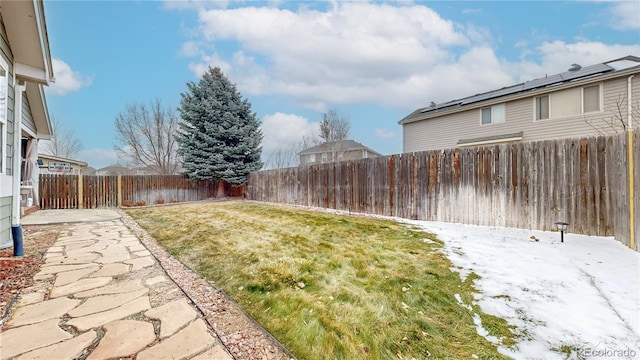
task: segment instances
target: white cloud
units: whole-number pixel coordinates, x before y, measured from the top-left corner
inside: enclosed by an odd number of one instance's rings
[[[164,0],[163,3],[164,8],[170,10],[187,10],[196,9],[200,10],[210,8],[225,8],[229,5],[229,1],[221,0],[212,1],[192,0]]]
[[[640,29],[640,2],[636,1],[622,1],[620,2],[614,2],[610,11],[612,16],[611,23],[613,28],[620,30],[635,30]]]
[[[294,114],[287,114],[279,113],[267,115],[262,119],[261,129],[263,133],[263,154],[269,155],[279,148],[287,148],[295,146],[306,136],[316,136],[319,132],[319,122],[312,122],[305,118]]]
[[[118,164],[118,154],[116,150],[112,149],[106,149],[95,148],[91,149],[87,149],[81,150],[78,154],[74,156],[74,159],[83,161],[87,162],[90,167],[97,169],[112,165]]]
[[[393,5],[363,2],[335,2],[325,11],[314,10],[302,4],[296,10],[251,6],[232,8],[198,9],[200,38],[184,45],[182,53],[194,54],[197,59],[188,66],[199,77],[208,66],[219,66],[244,95],[289,95],[297,105],[322,112],[335,105],[375,103],[381,105],[411,109],[433,102],[441,102],[510,85],[516,82],[564,71],[573,63],[588,65],[625,55],[640,53],[638,46],[609,45],[597,42],[579,41],[567,43],[561,41],[540,43],[519,42],[523,57],[513,61],[499,58],[494,49],[495,40],[488,29],[472,24],[462,25],[446,19],[423,4],[406,3]],[[231,55],[225,55],[220,47],[213,50],[219,40],[237,42],[239,49]]]
[[[242,48],[230,58],[222,59],[218,53],[201,56],[199,61],[188,66],[198,77],[208,65],[215,66],[219,63],[230,67],[225,72],[243,93],[252,95],[275,94],[291,95],[301,105],[320,110],[327,108],[327,104],[361,103],[380,100],[380,93],[388,93],[386,104],[400,106],[414,103],[417,92],[406,90],[401,93],[390,93],[387,88],[399,88],[411,82],[414,74],[423,72],[436,64],[456,60],[445,47],[469,45],[470,40],[456,23],[442,18],[430,8],[421,5],[395,6],[354,2],[335,3],[331,9],[323,12],[302,7],[296,11],[271,7],[243,7],[235,9],[212,9],[198,11],[203,39],[211,43],[217,40],[237,40]],[[478,38],[483,31],[473,28],[473,37]]]
[[[205,55],[202,52],[201,47],[202,45],[195,41],[188,41],[184,43],[183,44],[179,52],[180,57],[181,56],[188,57],[193,57],[201,55]]]
[[[545,74],[554,74],[566,71],[575,63],[586,66],[611,60],[621,57],[640,53],[640,45],[617,45],[606,44],[599,42],[586,42],[566,43],[562,41],[556,41],[552,42],[545,42],[538,46],[535,52],[540,58],[540,62],[527,61],[523,61],[516,63],[505,64],[508,72],[513,74],[517,81],[524,81],[545,76]]]
[[[396,137],[396,133],[395,132],[384,129],[379,128],[375,128],[374,131],[375,136],[379,138],[386,139],[394,138]]]
[[[91,85],[92,81],[92,77],[85,76],[78,72],[72,70],[70,66],[65,62],[59,59],[53,58],[52,62],[55,78],[55,82],[48,87],[49,92],[58,95],[64,95],[70,92],[78,91],[82,87]]]

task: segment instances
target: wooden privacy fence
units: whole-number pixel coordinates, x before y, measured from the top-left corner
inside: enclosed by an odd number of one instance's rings
[[[129,203],[149,204],[192,201],[202,200],[213,197],[217,188],[216,184],[208,181],[192,182],[181,176],[175,175],[133,175],[111,176],[79,175],[61,175],[41,174],[39,179],[40,199],[40,209],[68,209],[114,207],[125,205]]]
[[[556,140],[411,153],[358,160],[255,172],[250,175],[247,190],[247,198],[261,201],[294,204],[413,219],[546,230],[553,230],[557,221],[570,222],[569,232],[605,236],[612,235],[629,246],[630,221],[640,223],[640,211],[636,210],[634,219],[630,220],[627,139],[626,134],[605,137]],[[634,189],[640,188],[640,130],[634,132],[635,174]],[[635,203],[640,205],[640,191],[635,190]],[[636,250],[640,235],[636,225],[635,230]]]

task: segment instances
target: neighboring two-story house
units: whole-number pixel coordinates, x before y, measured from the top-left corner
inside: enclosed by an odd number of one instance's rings
[[[380,156],[381,154],[353,140],[343,140],[341,141],[327,142],[304,150],[299,153],[300,161],[300,165],[307,165],[319,163],[325,163],[349,160],[354,160]]]
[[[398,122],[403,128],[403,152],[411,152],[459,147],[496,144],[520,141],[532,141],[609,134],[625,130],[630,116],[635,116],[635,126],[640,125],[640,57],[628,56],[607,62],[584,67],[575,64],[566,72],[455,100],[418,109]]]
[[[37,143],[39,139],[49,139],[52,131],[43,87],[54,81],[43,3],[39,0],[31,1],[0,1],[0,248],[10,246],[12,242],[12,228],[20,229],[20,212],[21,186],[25,180],[37,188],[36,166],[37,156]]]

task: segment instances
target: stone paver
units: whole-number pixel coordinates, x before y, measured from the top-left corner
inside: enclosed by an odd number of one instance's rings
[[[104,295],[89,298],[81,305],[68,312],[69,316],[74,317],[80,317],[116,308],[148,293],[148,289],[145,288],[137,291],[111,295]]]
[[[117,320],[122,319],[131,315],[147,310],[151,308],[148,296],[143,296],[113,309],[97,313],[75,318],[67,322],[67,325],[73,326],[79,330],[83,331]]]
[[[41,271],[37,274],[56,274],[62,272],[75,270],[95,266],[95,264],[89,264],[64,265],[56,265],[46,264],[42,266]]]
[[[152,254],[147,250],[142,250],[144,251],[139,251],[133,252],[134,255],[138,257],[142,257],[149,256]]]
[[[104,326],[106,333],[98,346],[90,355],[86,360],[102,360],[112,358],[128,357],[137,353],[155,340],[156,338],[152,324],[147,322],[131,320],[122,320],[109,323]]]
[[[82,254],[74,256],[64,256],[50,257],[46,259],[45,264],[57,265],[76,264],[83,264],[92,263],[99,258],[99,254],[88,253],[84,253],[86,254]]]
[[[129,250],[129,251],[134,252],[144,251],[148,250],[142,245],[138,243],[138,244],[128,246]]]
[[[79,298],[83,298],[101,295],[122,293],[135,291],[140,290],[145,288],[142,284],[142,280],[136,279],[127,282],[109,285],[102,287],[97,288],[90,290],[77,293],[74,294],[74,297]]]
[[[118,358],[163,359],[230,360],[231,358],[218,339],[207,326],[200,314],[157,263],[156,259],[119,219],[100,223],[75,223],[68,226],[45,255],[45,262],[34,279],[43,281],[26,290],[14,307],[0,335],[0,360],[15,358],[19,360],[50,359],[83,359],[94,360]]]
[[[78,280],[98,270],[100,266],[94,266],[76,270],[59,273],[56,278],[54,285],[54,287],[60,287],[69,284]]]
[[[114,276],[121,275],[130,272],[130,264],[114,263],[106,264],[99,270],[92,274],[88,277]]]
[[[172,335],[181,328],[193,320],[197,318],[197,313],[192,306],[187,303],[186,299],[183,298],[172,302],[150,310],[145,313],[146,316],[152,319],[160,320],[160,338],[164,338]]]
[[[58,323],[61,319],[51,319],[37,324],[23,326],[9,329],[2,332],[2,340],[0,343],[0,359],[6,359],[22,353],[60,342],[74,336],[58,327]]]
[[[147,286],[150,286],[167,281],[169,280],[166,277],[162,276],[157,276],[155,277],[146,279],[144,282]]]
[[[150,256],[146,256],[148,257],[137,258],[123,261],[124,263],[133,265],[132,266],[132,271],[134,271],[150,266],[154,265],[156,262],[154,258]]]
[[[130,259],[130,256],[128,252],[112,252],[114,253],[109,253],[106,255],[104,255],[96,261],[96,262],[104,264],[120,262]]]
[[[18,305],[23,306],[24,306],[36,303],[41,302],[44,300],[44,293],[40,292],[34,292],[32,293],[20,295],[20,299],[19,300]]]
[[[70,310],[74,308],[81,303],[81,301],[67,298],[59,298],[51,300],[37,303],[22,307],[20,309],[16,310],[8,324],[9,326],[14,327],[42,322],[42,321],[61,317]]]
[[[92,330],[70,339],[59,343],[35,350],[24,354],[18,357],[16,360],[41,360],[64,359],[75,359],[79,357],[86,348],[93,344],[97,337],[97,333]]]
[[[202,319],[198,319],[188,326],[173,336],[160,343],[149,348],[139,353],[136,359],[141,360],[181,359],[184,359],[195,355],[205,350],[214,345],[216,341],[212,336]]]
[[[93,245],[89,246],[74,250],[67,250],[66,253],[69,256],[74,256],[82,254],[90,253],[94,253],[105,249],[107,245]]]
[[[54,298],[57,297],[68,295],[100,287],[105,285],[112,281],[112,277],[97,277],[99,278],[83,279],[79,280],[70,284],[58,287],[54,287],[51,292],[50,297]]]
[[[232,358],[221,346],[217,345],[208,350],[202,354],[192,358],[191,360],[232,360]]]

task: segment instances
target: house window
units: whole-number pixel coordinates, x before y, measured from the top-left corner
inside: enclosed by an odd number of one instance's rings
[[[596,112],[601,110],[600,93],[600,85],[587,86],[589,87],[568,89],[556,92],[535,98],[535,120],[542,120],[552,118],[568,117],[590,112]]]
[[[315,154],[309,154],[308,157],[308,162],[311,163],[316,161],[316,159]]]
[[[327,161],[327,153],[322,153],[322,163],[326,163]]]
[[[593,86],[585,87],[583,90],[583,113],[593,112],[600,111],[600,85],[595,85]]]
[[[549,117],[549,97],[550,96],[546,95],[545,96],[537,97],[536,100],[536,120],[548,119]]]
[[[505,119],[505,104],[496,105],[489,107],[481,109],[481,121],[482,125],[500,123],[504,123]]]
[[[6,167],[7,125],[8,103],[8,67],[4,61],[0,58],[0,174],[5,173]]]

